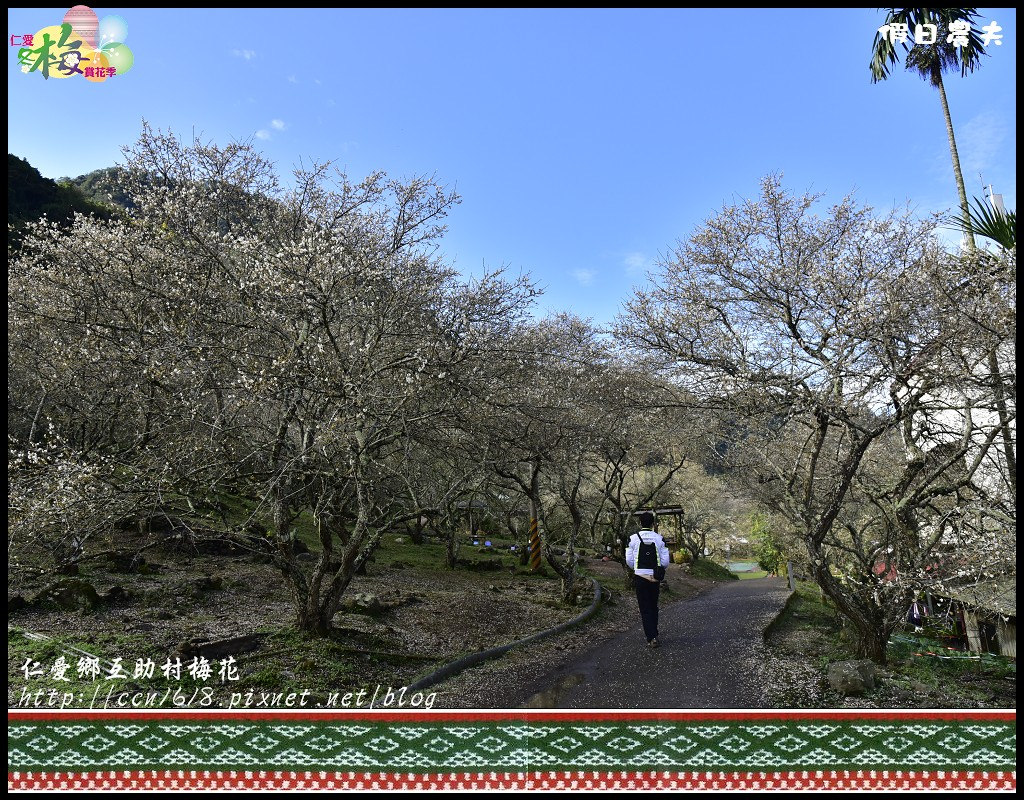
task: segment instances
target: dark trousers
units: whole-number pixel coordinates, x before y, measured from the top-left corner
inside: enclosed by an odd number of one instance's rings
[[[658,603],[660,591],[660,583],[650,581],[638,576],[634,576],[634,581],[637,599],[645,636],[648,642],[658,636]]]

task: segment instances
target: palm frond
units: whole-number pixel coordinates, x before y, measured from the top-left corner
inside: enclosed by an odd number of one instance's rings
[[[974,206],[969,209],[969,217],[965,218],[963,214],[952,216],[949,221],[958,229],[965,232],[969,230],[974,233],[990,239],[1006,250],[1014,249],[1016,245],[1016,216],[1015,211],[1003,212],[996,211],[983,201],[973,197]]]

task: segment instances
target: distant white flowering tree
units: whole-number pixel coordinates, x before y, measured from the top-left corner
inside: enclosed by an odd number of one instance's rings
[[[541,524],[545,558],[562,579],[562,595],[567,601],[574,595],[577,561],[576,547],[583,524],[580,489],[590,461],[591,443],[608,411],[598,401],[608,368],[608,353],[593,327],[584,321],[564,313],[522,327],[513,338],[504,367],[494,371],[481,407],[481,441],[487,444],[492,497],[519,498],[511,505],[530,509],[530,516]],[[556,555],[553,545],[557,542],[564,555]]]
[[[997,414],[996,396],[1013,397],[1012,375],[989,369],[987,354],[1014,338],[1012,269],[990,270],[943,252],[931,235],[932,225],[897,216],[877,217],[846,199],[819,217],[811,212],[816,197],[787,195],[777,178],[767,178],[758,199],[727,207],[708,221],[663,264],[653,289],[637,293],[618,335],[699,401],[728,415],[733,432],[729,455],[737,472],[797,531],[808,553],[813,577],[854,627],[860,654],[883,663],[888,637],[902,619],[915,588],[977,581],[1015,568],[1014,500],[997,445],[1006,428]]]
[[[644,371],[639,370],[620,355],[620,367],[605,401],[614,413],[596,444],[597,470],[592,481],[603,502],[600,530],[613,558],[621,564],[627,583],[632,582],[633,572],[624,557],[627,543],[637,524],[636,512],[654,505],[678,504],[678,497],[672,492],[679,474],[701,449],[702,422],[686,409],[672,406],[678,397]]]

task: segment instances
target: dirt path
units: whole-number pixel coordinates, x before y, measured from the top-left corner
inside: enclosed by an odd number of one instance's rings
[[[526,707],[540,708],[673,709],[700,708],[761,708],[761,695],[750,660],[762,640],[763,631],[782,607],[790,592],[783,578],[766,578],[722,583],[692,599],[661,607],[659,626],[661,648],[652,650],[646,646],[637,612],[635,628],[581,654],[546,677],[542,683],[548,687],[528,700]]]

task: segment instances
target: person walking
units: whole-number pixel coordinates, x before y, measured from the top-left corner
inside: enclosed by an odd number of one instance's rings
[[[661,577],[671,558],[662,536],[653,530],[655,518],[652,512],[643,512],[639,515],[640,531],[629,538],[625,555],[627,565],[633,570],[636,595],[644,632],[649,647],[656,648],[660,646],[658,638],[658,607],[661,580],[655,576],[655,569],[661,567]]]

